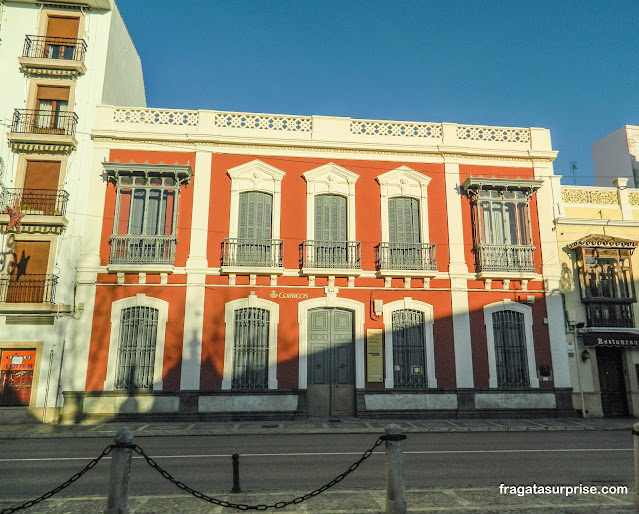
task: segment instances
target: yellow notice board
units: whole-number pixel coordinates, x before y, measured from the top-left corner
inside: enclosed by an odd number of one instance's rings
[[[382,329],[368,329],[367,332],[366,342],[367,360],[367,382],[383,382],[383,358]]]

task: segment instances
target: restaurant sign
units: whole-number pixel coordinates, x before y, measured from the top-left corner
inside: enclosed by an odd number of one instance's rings
[[[589,332],[582,334],[584,343],[585,346],[594,347],[598,346],[613,347],[639,347],[639,334],[624,332]]]

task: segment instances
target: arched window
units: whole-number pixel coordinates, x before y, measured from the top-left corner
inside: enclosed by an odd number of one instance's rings
[[[256,308],[235,309],[234,322],[233,373],[231,389],[268,389],[268,359],[269,337],[269,310]]]
[[[115,389],[132,390],[150,390],[153,386],[154,370],[159,310],[151,307],[142,306],[128,307],[122,310],[120,324],[120,335],[118,345],[118,353],[116,369]]]
[[[279,305],[268,300],[260,299],[252,293],[248,297],[228,302],[225,307],[225,347],[222,389],[277,389],[277,331],[279,320]]]
[[[393,311],[392,315],[393,349],[393,369],[394,387],[399,388],[421,388],[427,386],[425,359],[425,336],[424,313],[416,310],[405,309]]]
[[[540,383],[536,371],[536,365],[532,327],[532,308],[528,306],[506,300],[484,306],[484,317],[488,347],[489,369],[489,384],[491,388],[538,388]]]

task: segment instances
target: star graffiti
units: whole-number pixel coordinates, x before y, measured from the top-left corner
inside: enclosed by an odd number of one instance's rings
[[[8,230],[14,228],[18,234],[21,230],[21,220],[25,215],[20,209],[20,203],[17,198],[13,207],[7,207],[7,211],[9,214],[9,221]]]

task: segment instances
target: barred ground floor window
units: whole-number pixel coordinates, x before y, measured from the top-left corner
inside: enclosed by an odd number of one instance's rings
[[[153,388],[155,354],[156,350],[159,310],[154,308],[142,306],[136,306],[123,309],[121,313],[120,335],[118,349],[115,384],[115,389],[128,390],[148,390]]]
[[[427,383],[426,377],[424,317],[424,313],[419,311],[406,309],[394,311],[392,315],[393,347],[393,360],[394,386],[400,388],[419,388],[426,387]]]
[[[268,383],[269,316],[269,310],[258,308],[244,308],[235,310],[234,325],[233,374],[231,388],[236,389],[268,389]]]

